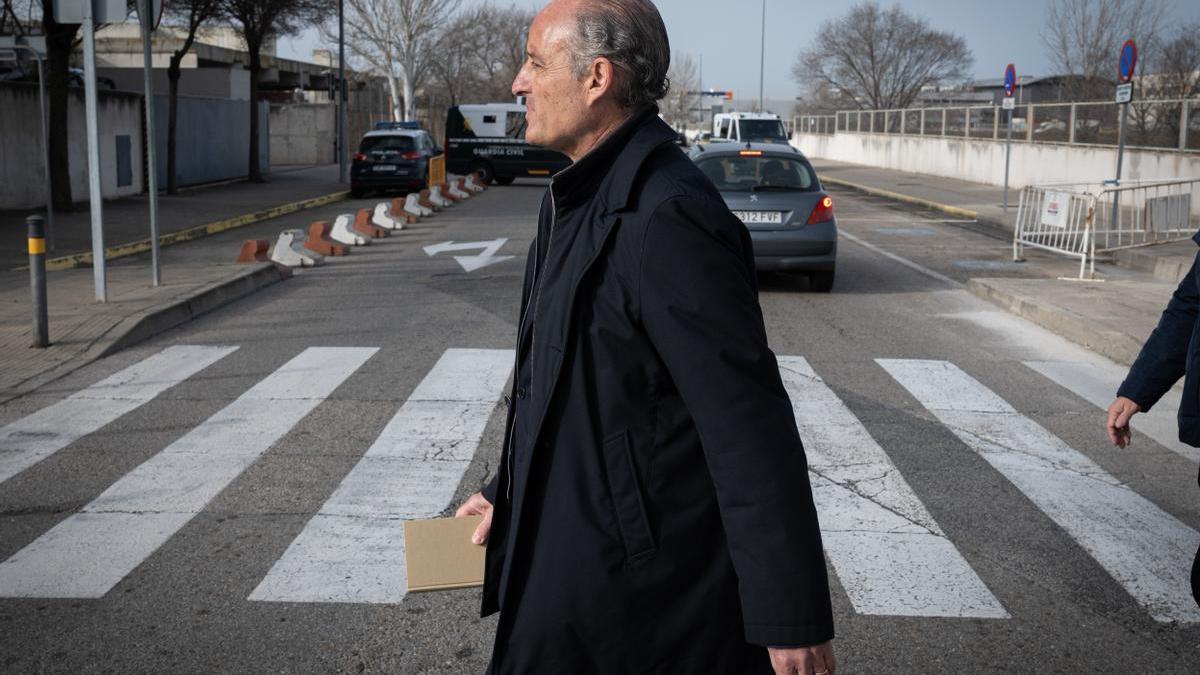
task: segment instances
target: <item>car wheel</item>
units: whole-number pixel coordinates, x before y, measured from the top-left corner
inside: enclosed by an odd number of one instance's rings
[[[351,197],[356,199],[364,197],[367,191],[363,188],[355,187],[352,186],[350,191]]]
[[[470,171],[478,176],[481,183],[485,185],[490,185],[495,179],[495,173],[491,164],[487,162],[475,162],[470,167]]]
[[[496,184],[503,186],[509,185],[513,183],[516,177],[510,176],[496,176],[494,180]]]
[[[834,284],[835,276],[835,270],[816,272],[810,274],[810,284],[813,291],[821,293],[827,293],[831,292]]]

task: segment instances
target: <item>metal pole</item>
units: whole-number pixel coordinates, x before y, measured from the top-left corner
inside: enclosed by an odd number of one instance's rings
[[[1120,208],[1120,185],[1122,170],[1124,148],[1126,135],[1129,104],[1123,102],[1119,133],[1115,185],[1113,205],[1113,228],[1119,231],[1121,219]]]
[[[1004,199],[1003,209],[1006,213],[1008,208],[1009,178],[1009,171],[1011,151],[1013,118],[1013,110],[1011,107],[1008,111],[1005,166],[1004,191]]]
[[[99,302],[106,302],[106,285],[103,226],[103,210],[99,154],[99,137],[97,115],[97,103],[95,61],[95,41],[92,2],[83,2],[83,17],[82,26],[84,37],[84,58],[85,112],[87,136],[88,172],[95,298]]]
[[[760,85],[759,108],[759,112],[765,112],[764,101],[764,95],[763,91],[764,87],[765,51],[765,8],[766,0],[762,0],[762,26],[760,36]]]
[[[152,285],[156,287],[161,284],[160,249],[158,219],[158,202],[156,148],[156,139],[154,121],[154,103],[152,85],[151,26],[154,19],[152,15],[151,0],[141,0],[139,8],[143,49],[144,104],[146,123],[146,140],[147,174],[150,215],[150,230],[152,261]]]
[[[46,197],[46,232],[49,250],[55,251],[54,228],[54,217],[51,169],[47,114],[45,92],[44,69],[41,55],[36,55],[39,86],[39,101],[41,117],[41,128],[44,156],[44,181]]]
[[[337,116],[338,122],[336,132],[338,136],[336,144],[338,156],[340,183],[348,183],[348,168],[345,147],[346,137],[345,74],[344,12],[344,0],[338,0],[338,43],[339,53],[338,76],[338,101]]]
[[[48,327],[47,293],[45,271],[45,256],[44,221],[41,216],[33,215],[26,217],[33,316],[33,340],[32,347],[43,348],[49,346]]]

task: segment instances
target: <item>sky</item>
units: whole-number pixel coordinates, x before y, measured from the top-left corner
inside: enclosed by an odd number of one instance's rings
[[[691,54],[698,61],[703,59],[703,87],[733,91],[736,98],[757,98],[759,89],[760,44],[765,44],[764,91],[766,99],[792,99],[800,92],[790,73],[797,54],[813,42],[822,22],[844,14],[851,2],[800,0],[766,0],[765,42],[759,40],[762,33],[762,0],[655,0],[665,22],[673,51]],[[898,4],[909,13],[924,19],[934,28],[963,36],[974,57],[973,79],[1000,78],[1007,63],[1015,63],[1018,75],[1050,75],[1052,66],[1040,35],[1046,16],[1046,0],[906,0]],[[321,45],[314,30],[295,38],[280,40],[279,56],[309,61],[312,49]],[[1193,0],[1174,0],[1170,5],[1168,26],[1200,20],[1200,3]],[[545,4],[544,0],[512,0],[512,4],[537,8]],[[464,6],[482,4],[484,0],[461,0]],[[1113,44],[1114,63],[1120,46]],[[493,0],[493,4],[509,4],[508,0]]]

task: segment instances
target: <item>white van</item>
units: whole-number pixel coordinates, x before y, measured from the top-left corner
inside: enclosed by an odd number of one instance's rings
[[[788,144],[789,140],[783,122],[777,114],[769,113],[732,112],[715,114],[713,119],[712,142],[727,141]]]

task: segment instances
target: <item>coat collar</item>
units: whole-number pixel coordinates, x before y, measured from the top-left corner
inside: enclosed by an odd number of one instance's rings
[[[568,208],[591,198],[598,199],[603,212],[609,213],[623,209],[627,205],[638,170],[653,149],[675,138],[675,132],[659,118],[657,105],[650,105],[636,111],[601,143],[582,158],[554,176],[551,190],[558,208]]]

